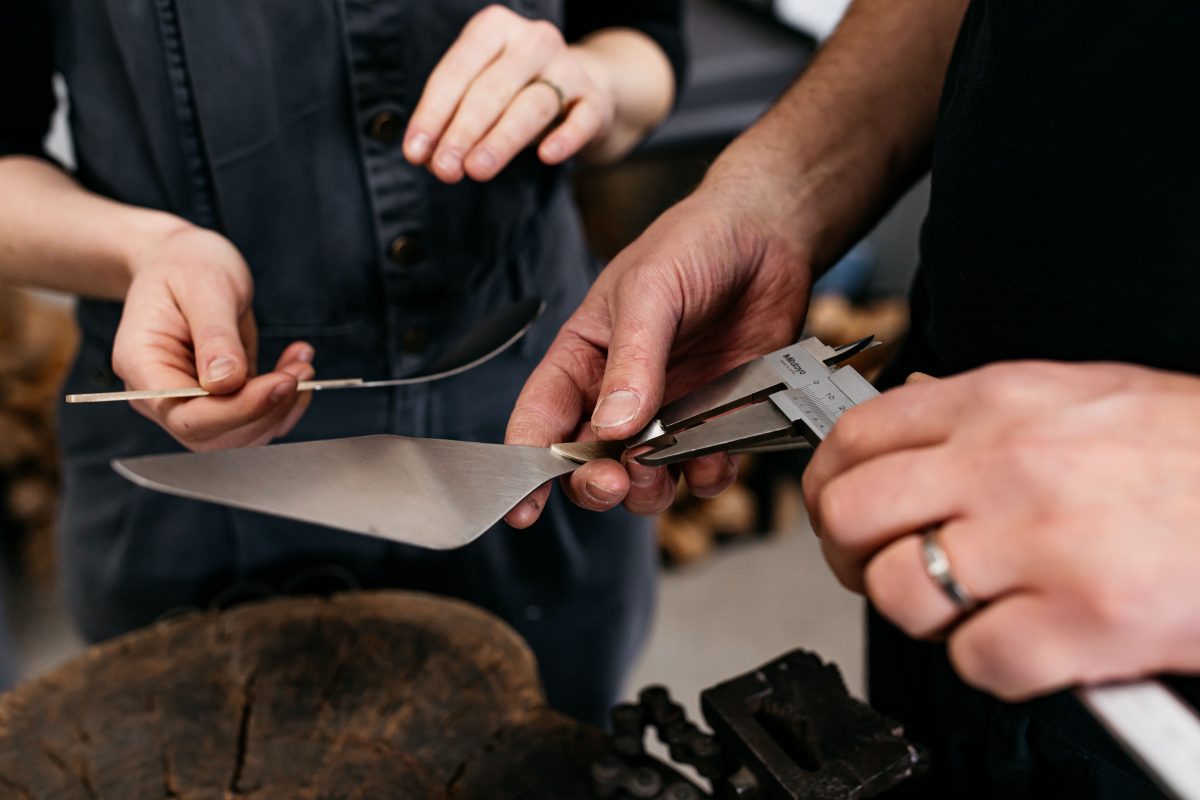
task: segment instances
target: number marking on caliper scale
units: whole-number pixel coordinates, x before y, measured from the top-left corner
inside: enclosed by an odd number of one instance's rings
[[[771,394],[770,401],[794,423],[800,423],[818,440],[823,440],[843,413],[855,404],[855,400],[838,384],[839,373],[845,372],[856,377],[875,395],[875,390],[855,373],[844,369],[833,372],[822,362],[800,347],[792,347],[773,360],[773,365],[790,388]]]

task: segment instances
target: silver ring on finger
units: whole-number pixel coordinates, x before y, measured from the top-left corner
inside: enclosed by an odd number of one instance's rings
[[[973,595],[953,574],[949,558],[940,541],[941,527],[934,527],[926,531],[922,537],[922,554],[926,572],[930,577],[953,603],[960,612],[968,613],[976,608],[978,604]]]

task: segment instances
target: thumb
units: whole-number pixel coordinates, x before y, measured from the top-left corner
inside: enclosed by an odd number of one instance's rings
[[[199,281],[186,292],[176,293],[176,300],[190,330],[195,356],[197,373],[201,387],[215,394],[227,394],[238,390],[245,384],[249,373],[248,359],[240,328],[243,311],[243,302],[233,287],[221,281]]]
[[[606,368],[591,423],[600,439],[617,439],[630,437],[647,425],[661,405],[665,389],[666,367],[678,326],[678,315],[671,310],[672,306],[655,298],[653,292],[643,291],[629,294],[614,310]]]

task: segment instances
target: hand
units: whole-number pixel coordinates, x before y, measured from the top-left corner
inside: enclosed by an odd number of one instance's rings
[[[456,183],[466,175],[477,181],[491,180],[521,151],[542,137],[537,153],[544,163],[554,165],[569,159],[594,140],[605,135],[615,119],[615,99],[605,71],[583,48],[568,46],[559,30],[549,21],[528,19],[502,6],[492,4],[474,16],[431,74],[405,134],[404,153],[411,163],[426,165],[443,182]]]
[[[584,436],[612,440],[629,438],[649,423],[662,404],[750,359],[795,340],[808,297],[807,255],[765,227],[756,207],[758,195],[741,191],[734,183],[710,180],[697,192],[662,216],[604,270],[578,310],[570,317],[520,395],[508,425],[507,443],[543,446]],[[627,460],[624,467],[608,459],[581,466],[564,485],[572,499],[585,508],[602,511],[623,502],[634,513],[651,514],[664,510],[674,498],[677,477],[665,468],[649,468]],[[691,461],[682,468],[693,494],[707,498],[726,488],[736,476],[736,464],[728,455],[719,454]],[[550,490],[544,486],[505,517],[515,527],[526,527],[536,520]],[[599,398],[588,429],[585,419]]]
[[[185,446],[196,451],[265,444],[291,430],[308,407],[311,393],[297,393],[297,382],[313,378],[313,347],[297,341],[284,350],[273,373],[254,377],[258,334],[251,308],[252,279],[244,260],[232,244],[214,232],[188,227],[174,232],[139,256],[131,268],[133,275],[114,345],[113,368],[129,389],[167,389],[200,385],[214,395],[200,398],[136,401],[135,409],[160,425]]]
[[[1074,684],[1128,678],[1163,671],[1200,670],[1200,588],[1200,380],[1142,368],[1110,364],[1076,365],[1029,362],[993,366],[941,381],[926,380],[893,391],[846,414],[817,451],[804,478],[805,497],[830,564],[844,585],[867,594],[880,612],[916,638],[938,638],[948,633],[949,656],[964,680],[1008,700],[1018,700]],[[926,573],[920,550],[920,532],[941,525],[940,539],[957,578],[983,606],[965,618]]]

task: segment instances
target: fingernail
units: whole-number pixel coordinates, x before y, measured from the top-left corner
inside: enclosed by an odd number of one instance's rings
[[[658,474],[658,468],[647,467],[640,464],[635,461],[630,460],[626,466],[632,484],[640,488],[645,488],[653,485],[657,478]]]
[[[472,159],[477,166],[485,170],[490,170],[496,165],[496,158],[492,153],[486,150],[475,151]]]
[[[236,371],[238,365],[237,360],[229,356],[219,356],[212,360],[209,364],[205,372],[205,381],[211,383],[218,382],[230,376]]]
[[[422,133],[418,133],[410,139],[409,148],[410,155],[415,158],[423,158],[427,155],[430,144],[430,137]]]
[[[269,395],[269,399],[272,404],[277,404],[281,402],[295,391],[295,384],[285,382],[275,387]]]
[[[601,484],[592,480],[585,482],[584,491],[589,499],[599,504],[608,505],[619,499],[619,492],[610,487]]]
[[[564,145],[558,139],[551,139],[544,142],[543,149],[546,158],[550,160],[557,161],[564,157],[565,149]]]
[[[617,390],[604,397],[596,408],[592,416],[592,426],[598,429],[616,427],[627,423],[634,419],[640,407],[640,397],[634,392],[627,390]]]
[[[536,499],[530,498],[523,501],[514,508],[507,516],[514,525],[519,525],[523,527],[530,525],[537,516],[540,510],[540,505]]]
[[[312,347],[302,347],[296,356],[299,361],[310,364],[313,362],[316,353]]]

